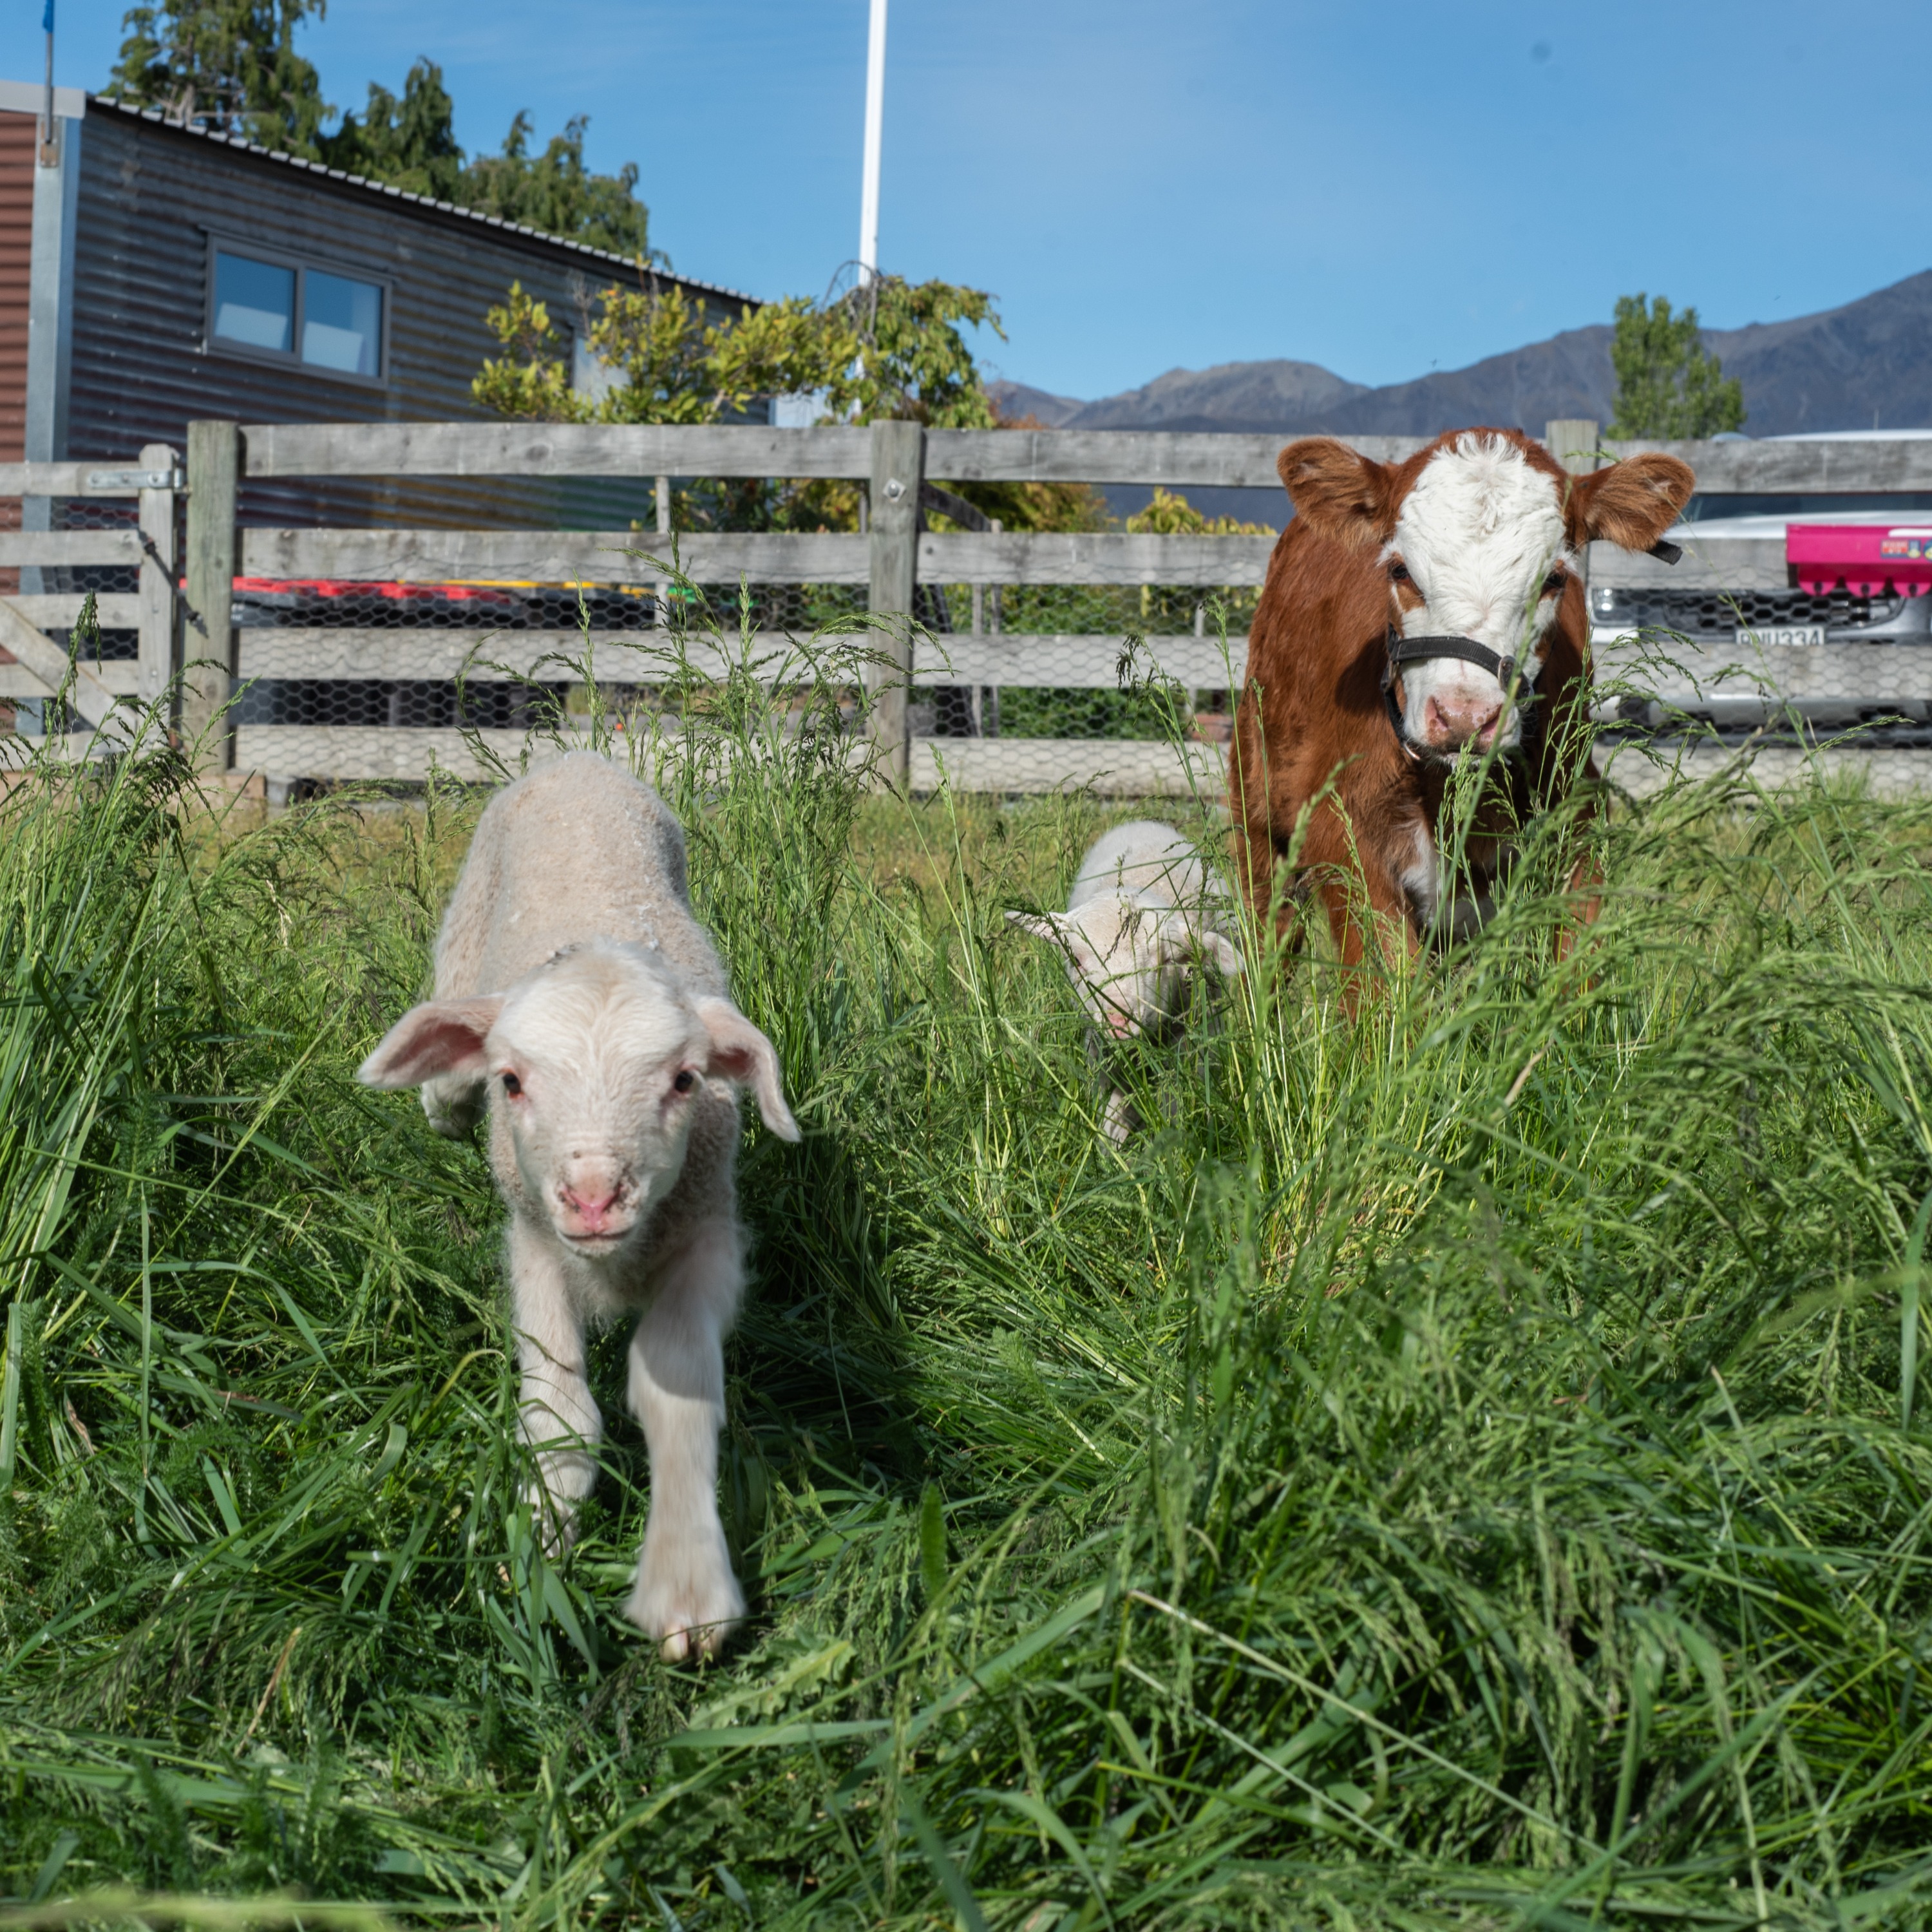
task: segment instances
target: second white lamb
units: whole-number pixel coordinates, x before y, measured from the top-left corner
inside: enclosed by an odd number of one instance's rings
[[[1222,928],[1234,920],[1233,908],[1208,877],[1194,844],[1171,825],[1136,820],[1112,829],[1096,839],[1082,862],[1063,914],[1007,910],[1009,921],[1054,945],[1061,952],[1071,982],[1098,1034],[1117,1041],[1168,1036],[1177,1030],[1185,1012],[1190,974],[1201,964],[1224,976],[1244,971],[1240,952]],[[1102,1118],[1103,1130],[1118,1143],[1126,1140],[1137,1119],[1126,1094],[1112,1089]]]

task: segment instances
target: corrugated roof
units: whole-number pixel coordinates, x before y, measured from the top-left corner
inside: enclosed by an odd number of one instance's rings
[[[242,137],[169,121],[160,109],[140,107],[101,95],[87,96],[89,107],[154,124],[173,132],[242,151],[272,162],[364,190],[374,196],[412,204],[446,215],[542,242],[574,254],[634,270],[634,259],[440,200],[436,200],[262,146]],[[668,269],[661,272],[665,279],[692,291],[730,301],[760,304],[763,298]]]

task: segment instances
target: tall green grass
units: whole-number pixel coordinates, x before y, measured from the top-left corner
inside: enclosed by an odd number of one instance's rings
[[[1772,800],[1738,776],[1618,809],[1604,837],[1610,888],[1591,944],[1562,962],[1533,866],[1478,941],[1400,975],[1354,1024],[1318,952],[1255,974],[1185,1041],[1124,1067],[1153,1125],[1118,1153],[1096,1132],[1103,1093],[1058,968],[1000,915],[1060,895],[1103,812],[1090,801],[897,802],[864,793],[821,686],[782,730],[743,669],[709,699],[686,689],[640,748],[691,828],[694,889],[751,1013],[778,1042],[806,1142],[748,1136],[741,1180],[756,1280],[731,1354],[723,1498],[755,1619],[722,1664],[665,1666],[614,1615],[642,1529],[646,1470],[610,1337],[593,1372],[614,1427],[578,1550],[550,1565],[524,1516],[492,1192],[479,1154],[432,1137],[411,1099],[358,1090],[352,1069],[422,984],[436,916],[477,801],[441,786],[416,810],[338,799],[267,819],[212,820],[166,753],[80,776],[38,767],[0,800],[0,1892],[64,1923],[71,1896],[131,1886],[226,1924],[218,1895],[285,1894],[491,1924],[1116,1926],[1918,1925],[1932,1900],[1932,1433],[1918,1359],[1932,1180],[1932,810],[1816,786]]]

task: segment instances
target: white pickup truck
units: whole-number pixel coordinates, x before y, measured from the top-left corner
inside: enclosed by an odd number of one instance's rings
[[[1676,565],[1594,545],[1588,583],[1600,715],[1657,730],[1688,716],[1730,734],[1786,718],[1830,731],[1864,724],[1874,744],[1932,747],[1932,496],[1847,494],[1694,498],[1690,518],[1670,533],[1684,554]],[[1873,440],[1932,437],[1932,431],[1872,432]],[[1839,434],[1833,442],[1868,439]]]

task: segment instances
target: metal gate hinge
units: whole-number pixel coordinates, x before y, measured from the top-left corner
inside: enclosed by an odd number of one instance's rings
[[[95,470],[86,472],[86,485],[91,490],[180,490],[185,487],[186,478],[184,471],[178,468],[160,470]]]

